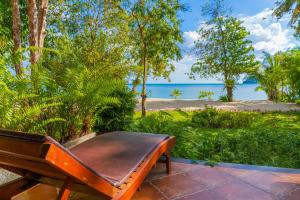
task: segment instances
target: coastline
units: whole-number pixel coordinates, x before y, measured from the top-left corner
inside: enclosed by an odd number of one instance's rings
[[[201,110],[205,109],[206,106],[213,107],[219,110],[238,111],[247,111],[270,112],[283,112],[296,111],[300,111],[300,105],[293,103],[276,103],[271,101],[265,100],[256,100],[242,101],[242,100],[230,102],[212,101],[203,100],[181,99],[169,99],[151,98],[147,98],[146,105],[146,109],[150,111],[169,110],[175,110],[179,109],[187,111]],[[140,98],[136,106],[136,111],[141,111],[141,103]]]

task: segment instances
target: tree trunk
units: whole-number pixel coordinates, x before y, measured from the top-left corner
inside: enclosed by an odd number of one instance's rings
[[[147,68],[146,59],[146,55],[144,54],[146,54],[144,51],[143,62],[143,68],[144,66],[143,72],[143,76],[142,91],[141,98],[142,96],[142,115],[140,116],[145,117],[146,117],[146,107],[145,107],[147,95],[146,94],[146,89],[147,73]]]
[[[37,15],[36,0],[27,0],[27,8],[29,27],[29,45],[31,49],[30,50],[30,63],[33,65],[37,63],[38,57],[38,53],[36,50],[36,49],[38,46],[38,32],[37,28],[38,26]]]
[[[41,49],[44,45],[44,41],[46,34],[46,19],[48,8],[48,0],[42,0],[38,3],[40,3],[38,13],[38,40],[39,54],[40,57],[42,53],[41,50]]]
[[[82,130],[81,136],[88,134],[90,130],[91,122],[91,116],[93,115],[89,114],[88,115],[84,117],[83,121]]]
[[[13,24],[12,28],[13,36],[14,47],[13,51],[14,63],[16,74],[18,76],[22,76],[23,72],[22,64],[21,51],[20,53],[21,45],[21,22],[19,6],[19,0],[11,0],[12,6],[12,14]]]
[[[42,0],[38,1],[39,5],[38,6],[38,10],[37,7],[36,0],[27,0],[27,9],[29,24],[29,46],[31,47],[30,52],[30,61],[31,65],[36,64],[42,53],[41,49],[44,45],[44,41],[46,33],[45,28],[46,30],[46,19],[48,8],[48,0]]]
[[[233,100],[233,87],[231,86],[226,86],[227,94],[227,98],[228,102],[232,102]]]

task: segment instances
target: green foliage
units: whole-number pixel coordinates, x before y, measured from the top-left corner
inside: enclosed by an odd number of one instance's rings
[[[277,52],[274,56],[264,52],[265,57],[260,68],[253,73],[251,77],[257,79],[260,85],[257,90],[265,91],[268,96],[268,100],[275,101],[288,102],[295,101],[300,98],[300,71],[299,67],[300,63],[300,49],[295,49],[284,52]]]
[[[299,113],[250,113],[238,112],[233,114],[235,120],[238,118],[243,118],[238,126],[243,128],[213,128],[191,127],[191,114],[185,115],[178,115],[178,111],[170,111],[166,113],[150,113],[148,117],[142,119],[138,117],[127,130],[142,131],[175,135],[177,139],[177,143],[172,153],[176,157],[187,158],[197,160],[207,160],[211,163],[220,162],[229,162],[260,165],[267,165],[281,167],[300,168],[300,156],[299,152],[300,144],[300,133]],[[218,115],[223,115],[223,114],[217,111]],[[211,110],[209,112],[215,113],[215,111]],[[248,122],[249,117],[251,122]],[[226,113],[225,115],[232,115]],[[242,121],[246,119],[245,123]]]
[[[200,91],[199,94],[198,99],[206,99],[211,101],[212,100],[212,96],[216,93],[209,91]]]
[[[103,108],[99,108],[96,113],[96,120],[94,128],[95,129],[99,132],[107,131],[111,131],[124,130],[132,121],[136,104],[135,96],[129,89],[125,84],[124,86],[112,93],[112,96],[120,100],[120,104],[116,104]]]
[[[282,53],[281,58],[282,56],[281,63],[281,67],[284,69],[285,73],[285,79],[286,77],[285,84],[285,93],[287,97],[288,101],[292,101],[299,100],[300,98],[300,49],[295,49]]]
[[[50,95],[59,97],[62,102],[62,106],[57,111],[61,117],[67,120],[65,124],[55,127],[53,131],[61,133],[61,141],[66,141],[87,133],[94,127],[95,123],[100,116],[96,114],[114,106],[116,109],[120,104],[123,97],[116,95],[117,91],[121,92],[120,89],[126,87],[124,79],[125,73],[120,63],[112,62],[114,49],[106,49],[106,43],[102,43],[102,47],[96,46],[89,46],[93,43],[98,43],[104,39],[100,36],[95,38],[95,40],[84,33],[72,39],[65,37],[61,37],[52,41],[52,45],[61,53],[56,54],[51,52],[48,54],[45,53],[40,67],[45,70],[53,84],[49,88],[45,95]],[[128,99],[128,103],[132,103],[132,99]],[[104,120],[108,123],[107,119]]]
[[[129,128],[130,129],[134,131],[138,131],[143,130],[144,132],[153,133],[166,133],[168,132],[170,123],[172,119],[172,115],[168,114],[167,112],[161,111],[157,113],[149,116],[145,118],[140,118],[140,120],[134,121]]]
[[[207,107],[202,111],[196,112],[192,115],[191,122],[192,127],[199,128],[201,127],[206,128],[223,128],[227,129],[238,128],[245,128],[250,126],[254,119],[255,115],[256,114],[243,112],[244,113],[225,111],[217,111],[215,108]]]
[[[111,121],[119,121],[120,127],[123,119],[130,120],[135,98],[131,98],[124,79],[128,73],[129,65],[128,48],[126,37],[126,27],[129,23],[124,23],[124,12],[117,5],[121,2],[113,1],[105,5],[112,9],[103,10],[103,1],[86,1],[82,2],[66,1],[51,1],[49,5],[49,18],[47,34],[43,55],[37,64],[28,66],[25,75],[21,79],[10,73],[10,61],[12,57],[11,52],[5,49],[5,54],[1,53],[0,63],[3,68],[0,75],[4,82],[0,87],[8,88],[6,93],[2,93],[0,105],[1,127],[50,135],[63,142],[87,133],[93,129],[95,122],[101,118],[103,127],[108,127],[105,123],[112,123],[110,127],[117,123]],[[107,113],[103,118],[97,114],[106,112],[116,112],[109,121]],[[127,100],[128,110],[119,108],[123,98]],[[0,45],[11,42],[9,37],[4,43],[0,35]]]
[[[179,89],[175,89],[171,91],[173,92],[169,95],[175,99],[178,99],[182,94],[182,93]]]
[[[229,102],[228,97],[223,95],[219,97],[219,101],[224,102]]]
[[[280,53],[278,53],[273,56],[265,52],[264,53],[265,57],[260,70],[258,70],[254,76],[258,81],[261,85],[255,90],[261,90],[265,91],[267,95],[269,100],[274,101],[279,101],[283,99],[283,92],[282,92],[286,83],[286,80],[287,72],[281,65],[281,61],[282,57]]]
[[[6,67],[4,61],[0,65],[0,91],[1,89],[0,98],[0,128],[12,129],[17,130],[31,132],[37,132],[41,134],[52,134],[47,132],[49,126],[54,123],[61,123],[65,120],[56,114],[46,117],[48,112],[50,112],[54,109],[58,108],[61,104],[57,99],[53,98],[44,98],[40,96],[36,93],[36,88],[33,87],[33,81],[30,76],[25,76],[21,78],[16,78]],[[46,81],[46,77],[41,74],[36,74],[40,80]],[[43,88],[44,84],[39,87]]]

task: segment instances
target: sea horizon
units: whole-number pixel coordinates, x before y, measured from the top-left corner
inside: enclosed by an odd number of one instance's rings
[[[146,85],[224,85],[224,83],[146,83]],[[258,83],[238,83],[235,85],[258,85]],[[128,83],[127,85],[133,85],[132,83]],[[143,84],[139,84],[140,87]]]
[[[227,95],[226,94],[225,88],[223,83],[146,83],[147,96],[148,98],[167,99],[172,99],[171,94],[173,90],[178,89],[183,94],[176,99],[182,99],[197,100],[199,95],[200,91],[206,91],[213,92],[212,100],[219,100],[221,96]],[[245,101],[250,100],[267,100],[267,95],[262,91],[256,91],[256,88],[260,85],[256,83],[240,83],[236,85],[234,91],[234,100],[241,100]],[[141,92],[142,88],[141,84],[137,86],[137,92]],[[126,84],[131,88],[133,84]]]

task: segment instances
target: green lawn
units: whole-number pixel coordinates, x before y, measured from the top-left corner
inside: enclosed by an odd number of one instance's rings
[[[246,112],[237,113],[223,112],[218,112],[213,118],[211,112],[206,111],[202,112],[196,116],[195,112],[171,111],[166,112],[148,112],[148,116],[143,119],[139,118],[141,113],[137,112],[134,117],[134,121],[128,129],[129,130],[168,134],[177,136],[177,144],[173,151],[173,156],[198,160],[206,160],[212,162],[229,162],[250,164],[276,166],[281,167],[300,168],[300,112],[278,113],[268,113]]]

